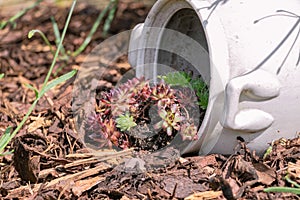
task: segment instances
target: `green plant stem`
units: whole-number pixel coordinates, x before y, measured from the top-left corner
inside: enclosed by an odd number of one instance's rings
[[[38,4],[44,0],[37,0],[34,4],[22,10],[8,20],[6,21],[1,22],[0,27],[0,29],[2,29],[6,27],[8,23],[13,24],[15,23],[15,21],[24,15],[31,9],[32,9],[38,5],[40,5]]]
[[[296,188],[286,187],[270,187],[265,189],[264,188],[264,192],[283,192],[296,194],[300,194],[300,189]]]
[[[290,179],[288,174],[287,176],[286,174],[285,178],[289,183],[300,189],[300,185],[296,182]]]
[[[30,33],[34,33],[32,35],[35,33],[36,33],[40,34],[45,43],[48,45],[52,54],[55,55],[55,53],[52,48],[52,47],[49,41],[43,32],[37,29],[33,29],[35,30],[31,30]]]
[[[59,44],[59,43],[61,40],[61,38],[59,30],[57,23],[52,15],[51,20],[54,32],[55,38],[56,38],[55,41],[57,48]],[[61,50],[61,52],[63,56],[62,57],[67,60],[68,56],[67,56],[64,48],[62,45]]]
[[[103,36],[106,37],[109,30],[112,22],[115,16],[116,10],[117,12],[118,4],[118,0],[116,0],[113,2],[114,4],[108,15],[107,19],[105,21],[103,28]]]
[[[73,2],[67,19],[66,22],[61,38],[61,39],[57,48],[53,61],[46,77],[42,86],[41,92],[44,88],[45,89],[46,86],[52,73],[54,67],[56,63],[57,58],[62,47],[62,43],[64,39],[67,29],[71,19],[72,14],[76,4],[77,0],[73,0]]]
[[[103,19],[109,10],[112,5],[117,1],[115,0],[111,0],[108,6],[101,12],[100,13],[97,18],[90,32],[84,41],[78,49],[71,54],[72,57],[76,57],[77,56],[83,51],[84,51],[87,46],[90,42],[92,38],[92,37],[98,28],[98,27],[101,23]]]
[[[10,136],[9,140],[10,142],[22,127],[27,120],[30,115],[34,109],[39,100],[43,95],[44,94],[43,90],[44,91],[46,87],[53,70],[54,66],[55,66],[58,55],[61,47],[62,47],[62,43],[64,39],[72,14],[75,7],[76,3],[77,0],[73,0],[73,4],[72,5],[66,22],[62,35],[60,42],[57,49],[53,60],[50,68],[45,79],[41,89],[38,96],[30,107],[28,111],[23,119],[17,127]]]

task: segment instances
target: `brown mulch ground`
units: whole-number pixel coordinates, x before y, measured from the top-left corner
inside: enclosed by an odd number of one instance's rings
[[[73,114],[71,107],[74,78],[48,92],[40,101],[29,119],[9,147],[15,153],[0,158],[0,199],[160,199],[300,199],[297,195],[289,193],[266,193],[262,190],[270,186],[293,186],[284,179],[287,172],[293,181],[300,183],[300,138],[276,141],[270,154],[263,159],[250,152],[241,140],[235,154],[229,156],[215,155],[188,157],[173,160],[167,165],[155,161],[155,154],[152,158],[157,165],[152,169],[145,171],[149,157],[144,160],[139,158],[129,159],[123,164],[119,162],[119,158],[127,157],[135,153],[130,150],[114,153],[105,151],[89,153],[75,129]],[[24,85],[30,84],[40,88],[53,58],[48,48],[38,35],[29,40],[26,34],[32,29],[39,29],[44,32],[54,46],[54,36],[50,16],[54,16],[61,31],[68,12],[67,8],[60,8],[43,2],[40,6],[30,11],[18,21],[15,28],[8,27],[0,31],[0,73],[5,73],[5,77],[0,80],[0,137],[8,126],[15,127],[23,118],[35,98],[35,93]],[[72,50],[77,49],[91,28],[99,12],[95,7],[80,3],[76,8],[64,42],[64,48]],[[120,3],[117,17],[112,24],[110,35],[132,28],[136,24],[144,20],[149,9],[139,2],[125,0]],[[73,69],[79,68],[85,56],[97,45],[105,39],[98,30],[87,49],[79,56],[66,62],[59,62],[55,67],[54,71],[61,75]],[[102,83],[106,89],[112,88],[129,68],[125,58],[121,57],[103,77]],[[166,158],[170,158],[173,152],[166,152]],[[8,19],[9,16],[0,16],[0,20]]]

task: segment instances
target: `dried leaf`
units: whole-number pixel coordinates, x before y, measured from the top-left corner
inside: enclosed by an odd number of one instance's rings
[[[46,120],[45,117],[36,117],[38,118],[31,117],[31,120],[36,120],[34,121],[30,124],[28,126],[28,132],[33,132],[38,129],[42,127],[49,126],[51,125],[51,120]]]
[[[256,172],[258,176],[258,182],[260,182],[266,185],[271,185],[275,179],[276,175],[274,170],[266,165],[262,163],[253,163],[253,165],[256,170]]]

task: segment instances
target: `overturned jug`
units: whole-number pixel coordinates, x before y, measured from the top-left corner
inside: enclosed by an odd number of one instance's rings
[[[209,86],[209,100],[204,119],[198,131],[198,140],[191,142],[185,149],[183,153],[196,152],[200,154],[215,153],[227,154],[232,153],[237,143],[236,137],[241,136],[248,144],[249,148],[262,154],[269,144],[274,140],[281,138],[291,138],[296,136],[300,130],[298,123],[300,119],[300,71],[299,67],[300,59],[300,44],[299,40],[300,28],[300,2],[296,0],[257,0],[247,1],[217,0],[213,1],[199,0],[158,0],[153,7],[144,23],[135,27],[131,34],[129,49],[129,62],[136,67],[136,77],[144,76],[155,81],[157,76],[173,70],[192,70],[195,74],[199,74]]]

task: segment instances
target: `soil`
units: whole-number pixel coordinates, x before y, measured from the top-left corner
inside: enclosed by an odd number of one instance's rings
[[[228,155],[186,156],[182,158],[174,148],[165,148],[158,153],[136,152],[131,149],[120,151],[89,151],[88,147],[82,143],[82,139],[76,128],[73,110],[74,103],[72,99],[75,77],[51,90],[41,99],[25,124],[14,139],[8,146],[8,150],[14,150],[13,154],[0,156],[0,199],[163,199],[300,199],[299,195],[288,193],[267,193],[262,190],[272,186],[296,187],[284,177],[288,175],[292,181],[300,184],[300,138],[295,138],[291,140],[282,139],[273,143],[271,152],[263,158],[256,156],[255,152],[251,152],[241,138],[234,154]],[[26,84],[40,88],[47,73],[53,57],[49,49],[38,35],[28,40],[27,35],[30,30],[37,29],[43,31],[55,49],[55,39],[50,18],[53,15],[62,31],[69,8],[60,8],[46,1],[39,6],[30,11],[19,20],[14,28],[10,26],[0,31],[0,73],[5,73],[5,77],[0,80],[0,137],[8,126],[16,127],[21,121],[35,98],[35,92],[29,89]],[[65,49],[73,50],[78,48],[88,33],[99,12],[96,8],[82,2],[77,5],[64,42]],[[108,36],[110,36],[131,28],[136,24],[144,21],[150,6],[145,6],[142,1],[122,0]],[[99,30],[85,51],[76,58],[58,62],[50,79],[66,73],[73,69],[78,69],[90,51],[105,39]],[[124,57],[111,64],[111,69],[107,70],[101,81],[101,87],[107,90],[112,88],[130,68]],[[0,13],[0,21],[11,17]]]

